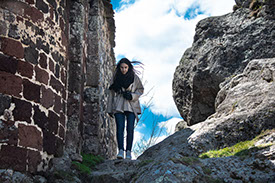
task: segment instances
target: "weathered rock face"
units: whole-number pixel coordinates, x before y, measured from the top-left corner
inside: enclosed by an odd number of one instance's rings
[[[189,126],[203,121],[209,116],[215,112],[215,100],[220,88],[220,83],[243,71],[245,67],[252,59],[263,58],[271,58],[275,57],[274,43],[275,45],[274,33],[275,26],[274,19],[264,17],[250,18],[251,11],[245,8],[241,8],[232,13],[218,17],[212,17],[204,19],[197,24],[194,40],[192,47],[186,50],[181,60],[179,65],[176,69],[173,82],[173,98],[181,115],[187,122]]]
[[[240,74],[232,78],[231,82],[227,83],[220,91],[217,96],[216,106],[217,106],[215,113],[207,118],[204,122],[191,126],[188,128],[183,130],[183,133],[178,132],[162,142],[146,151],[140,158],[151,158],[156,159],[159,153],[163,155],[158,157],[163,157],[166,155],[170,157],[173,156],[177,157],[177,153],[186,156],[194,156],[206,151],[213,149],[219,149],[233,145],[240,141],[250,140],[253,138],[263,130],[275,128],[275,95],[274,90],[275,85],[274,81],[275,77],[275,58],[271,59],[266,59],[254,60],[249,63],[242,74]]]

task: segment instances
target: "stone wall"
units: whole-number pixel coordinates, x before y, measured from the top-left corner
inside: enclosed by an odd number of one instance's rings
[[[105,112],[106,110],[107,94],[106,89],[108,86],[112,76],[112,72],[115,66],[113,48],[115,46],[114,39],[114,35],[115,29],[113,17],[113,10],[111,4],[107,1],[91,1],[89,15],[87,37],[88,42],[87,51],[87,59],[85,76],[86,80],[84,87],[84,104],[83,108],[84,112],[84,139],[83,152],[88,153],[99,154],[103,155],[107,158],[112,158],[117,154],[116,149],[117,145],[115,139],[115,128],[113,119],[107,116]]]
[[[63,147],[65,134],[66,108],[67,91],[66,93],[67,61],[66,53],[67,49],[67,40],[68,34],[65,26],[66,18],[65,6],[64,1],[57,2],[55,1],[32,0],[20,1],[13,1],[1,1],[0,8],[0,71],[0,127],[1,132],[0,139],[0,162],[1,168],[12,168],[16,170],[33,172],[47,168],[49,160],[52,156],[61,156],[63,153]]]
[[[105,0],[80,0],[76,1],[64,0],[8,0],[0,2],[0,168],[9,168],[19,171],[33,172],[47,170],[51,159],[70,154],[71,159],[82,152],[82,147],[85,152],[98,154],[110,158],[114,156],[116,147],[114,140],[114,128],[112,120],[105,116],[106,88],[110,79],[115,61],[113,52],[114,38],[113,11],[109,1]]]

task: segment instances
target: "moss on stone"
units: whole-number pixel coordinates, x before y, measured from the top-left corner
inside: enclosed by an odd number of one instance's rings
[[[102,163],[104,160],[104,158],[100,156],[96,156],[92,154],[81,154],[83,159],[82,163],[74,161],[71,163],[76,166],[76,169],[80,171],[82,173],[89,174],[94,167],[98,164]]]
[[[264,136],[275,131],[274,129],[270,130],[267,130],[263,132],[252,140],[243,141],[236,144],[234,146],[228,147],[221,149],[215,150],[211,150],[207,152],[203,153],[199,155],[199,158],[205,159],[206,158],[229,157],[227,156],[237,156],[241,157],[248,156],[251,152],[259,150],[267,147],[273,145],[272,143],[263,144],[259,146],[255,146],[255,143]]]

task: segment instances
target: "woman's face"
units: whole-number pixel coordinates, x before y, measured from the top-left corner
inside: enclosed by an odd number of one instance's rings
[[[128,71],[129,67],[127,64],[123,63],[119,65],[121,66],[120,67],[121,73],[125,75]]]

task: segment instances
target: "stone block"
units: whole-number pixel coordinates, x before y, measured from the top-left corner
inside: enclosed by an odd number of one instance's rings
[[[4,111],[10,107],[11,101],[11,97],[6,95],[4,95],[0,93],[0,116],[3,115]]]
[[[56,79],[54,78],[56,77],[51,76],[50,82],[50,86],[51,86],[58,92],[60,92],[62,88],[62,85],[60,81]]]
[[[52,59],[50,57],[49,60],[49,68],[52,73],[54,73],[54,63]]]
[[[65,127],[66,126],[65,122],[66,124],[65,120],[65,116],[64,113],[61,112],[60,115],[60,124],[61,124]]]
[[[61,42],[63,46],[67,47],[68,45],[68,39],[65,33],[64,32],[63,30],[61,33]],[[63,22],[63,21],[62,20],[62,22]]]
[[[60,73],[60,67],[58,63],[57,63],[55,67],[55,73],[54,73],[57,79],[58,77],[59,79]]]
[[[56,136],[48,131],[47,130],[43,130],[43,151],[45,151],[50,155],[56,154],[57,149],[56,146]]]
[[[19,60],[17,68],[18,73],[25,77],[27,77],[31,79],[33,75],[33,65],[27,62],[23,61],[21,61]]]
[[[22,39],[21,37],[21,42],[26,45],[30,45],[31,43],[34,44],[31,39],[30,35],[24,30],[22,34],[21,33]],[[25,24],[27,27],[27,20]]]
[[[9,29],[8,36],[15,39],[19,39],[20,37],[20,33],[18,28],[17,25],[12,25],[12,23],[9,27]]]
[[[24,56],[24,49],[21,43],[18,41],[12,39],[1,37],[0,38],[0,49],[3,53],[7,55],[16,57],[22,59]]]
[[[67,72],[63,67],[61,70],[61,79],[62,83],[66,83],[67,79]]]
[[[28,100],[30,100],[38,103],[40,100],[40,87],[42,87],[38,85],[33,83],[26,79],[24,79],[23,82],[23,96]]]
[[[48,129],[49,121],[49,120],[45,113],[41,111],[40,110],[38,106],[34,106],[34,114],[33,119],[35,124],[37,124],[43,131],[47,129]]]
[[[0,156],[0,169],[12,169],[16,171],[20,171],[22,172],[26,171],[27,159],[27,150],[25,149],[13,146],[6,145],[2,145],[1,147]]]
[[[18,16],[16,18],[17,22],[19,22],[23,23],[24,19],[22,17]]]
[[[42,49],[45,53],[49,54],[49,48],[50,50],[49,45],[49,44],[43,40],[39,37],[38,36],[36,43],[37,50],[38,48],[39,50]],[[40,30],[42,30],[41,28]]]
[[[60,136],[63,140],[65,137],[65,130],[63,126],[59,125],[59,133],[58,131],[59,138]]]
[[[63,99],[67,99],[67,92],[65,87],[63,86],[62,85],[62,90],[61,91],[62,97]]]
[[[14,120],[17,121],[25,121],[29,123],[31,123],[32,109],[32,104],[26,101],[15,98],[12,98],[12,101],[15,105],[15,107],[13,111]]]
[[[38,63],[38,50],[37,52],[36,47],[32,42],[29,47],[25,47],[24,52],[24,56],[25,60],[31,63],[36,64]]]
[[[67,99],[66,97],[66,100],[62,100],[62,110],[64,114],[67,114],[67,101],[66,103]]]
[[[87,63],[87,71],[86,76],[87,80],[86,82],[87,84],[86,83],[87,86],[96,87],[99,85],[100,75],[99,68],[98,64],[94,63],[91,59],[90,62]],[[95,57],[93,57],[91,58],[95,59]]]
[[[59,95],[55,94],[55,95],[54,99],[55,97],[54,102],[54,111],[59,114],[61,110],[62,107],[61,98]]]
[[[16,1],[1,1],[1,2],[0,6],[9,11],[14,13],[15,14],[20,15],[18,16],[23,16],[24,9],[28,6],[28,5],[22,2]],[[9,21],[9,22],[13,22],[14,20],[13,21]]]
[[[48,64],[47,63],[47,57],[44,53],[40,53],[39,63],[42,68],[47,69]]]
[[[36,7],[44,13],[48,13],[49,9],[48,11],[48,5],[42,0],[37,0],[36,3]]]
[[[42,69],[37,66],[35,66],[36,80],[43,84],[48,85],[49,77],[49,76],[48,72]]]
[[[31,173],[36,173],[38,165],[40,164],[42,160],[40,152],[31,150],[28,150],[27,156],[28,162],[28,171]]]
[[[63,65],[64,63],[64,57],[60,54],[58,53],[60,52],[54,51],[56,52],[52,52],[52,56],[55,62],[59,63]]]
[[[68,86],[68,90],[72,92],[78,93],[78,95],[81,91],[83,80],[82,82],[82,77],[83,75],[81,67],[82,67],[81,64],[77,63],[70,63],[69,70]]]
[[[50,20],[53,20],[54,13],[53,8],[54,7],[50,6],[50,11],[49,9],[50,13]]]
[[[42,105],[48,109],[49,107],[53,106],[54,102],[54,93],[49,87],[48,89],[46,88],[42,85],[41,92],[42,92],[41,103]]]
[[[26,2],[30,4],[34,4],[34,0],[25,0]]]
[[[56,138],[56,151],[54,155],[56,156],[54,157],[61,157],[63,155],[64,149],[64,141],[62,139],[58,138]]]
[[[62,31],[63,33],[65,29],[65,24],[63,18],[61,16],[59,20],[60,24],[60,27]]]
[[[7,143],[8,145],[12,145],[17,146],[18,140],[18,128],[15,126],[13,121],[4,121],[0,120],[0,142],[3,143]]]
[[[6,56],[2,54],[0,54],[0,71],[9,72],[7,73],[15,74],[16,72],[18,62],[19,61],[9,56]]]
[[[49,119],[49,124],[48,128],[49,132],[53,132],[55,134],[59,133],[58,132],[58,126],[59,120],[59,116],[58,116],[54,113],[55,112],[49,111],[49,117],[48,115]]]
[[[27,17],[28,17],[35,23],[39,21],[42,21],[44,17],[44,16],[37,8],[29,6],[30,7],[25,8],[24,14],[26,18]]]
[[[10,7],[6,7],[4,8],[9,10],[4,10],[3,12],[3,16],[4,20],[10,22],[10,23],[14,23],[15,19],[15,15],[10,11]]]
[[[0,27],[1,27],[0,31],[0,35],[4,35],[4,37],[7,33],[7,25],[4,21],[0,21]]]
[[[21,97],[22,87],[22,78],[19,77],[12,74],[0,71],[0,93],[7,94],[19,97]]]
[[[23,124],[19,124],[18,127],[19,145],[25,147],[29,147],[34,148],[40,151],[42,150],[42,135],[40,131],[34,126],[28,126]]]

